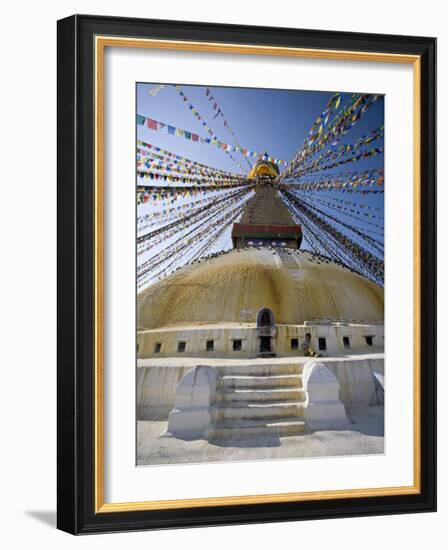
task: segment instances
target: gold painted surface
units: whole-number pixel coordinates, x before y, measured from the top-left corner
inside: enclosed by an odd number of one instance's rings
[[[397,487],[325,491],[296,493],[286,493],[236,496],[209,498],[188,499],[165,501],[130,502],[124,503],[105,503],[97,512],[102,513],[150,510],[177,509],[210,506],[229,506],[234,505],[289,502],[296,502],[350,498],[377,497],[382,496],[405,495],[418,494],[419,491],[414,487],[409,487],[405,486],[401,487]]]
[[[277,254],[267,249],[246,249],[233,251],[209,260],[189,266],[169,276],[140,293],[137,300],[138,316],[138,331],[176,325],[233,322],[255,322],[257,313],[263,306],[272,309],[277,324],[302,325],[305,321],[318,318],[341,319],[371,323],[384,322],[384,293],[382,288],[343,267],[315,259],[308,252],[300,252],[287,257],[298,259],[286,268]]]
[[[249,173],[249,178],[254,178],[257,176],[269,176],[275,179],[279,174],[279,170],[277,165],[271,162],[264,161],[259,159],[253,166]]]
[[[413,80],[414,95],[413,108],[413,115],[414,143],[413,158],[414,164],[413,168],[414,180],[413,185],[414,197],[413,204],[414,208],[413,215],[414,220],[413,229],[413,246],[414,254],[413,277],[413,311],[414,323],[413,327],[414,339],[414,366],[413,381],[414,391],[413,395],[414,409],[413,435],[414,439],[414,482],[420,493],[421,481],[420,469],[421,463],[420,451],[421,445],[421,422],[420,418],[421,412],[421,341],[420,337],[421,315],[421,195],[421,142],[420,138],[421,132],[421,64],[419,60],[414,63]]]
[[[145,510],[189,508],[193,507],[317,500],[414,494],[420,493],[421,464],[420,449],[421,430],[420,421],[420,271],[420,229],[420,154],[420,112],[421,108],[420,93],[421,80],[419,56],[413,55],[277,47],[234,44],[143,39],[96,36],[95,42],[95,197],[95,405],[95,511],[99,513]],[[104,206],[104,142],[103,119],[104,81],[104,53],[107,46],[116,47],[160,49],[179,51],[197,51],[215,53],[232,53],[246,55],[264,55],[334,60],[379,62],[412,64],[414,75],[414,252],[415,256],[414,269],[414,474],[413,486],[358,489],[343,491],[322,491],[311,493],[298,493],[254,495],[212,498],[116,503],[104,503],[104,496],[104,307],[103,298],[104,280],[103,263],[104,245],[103,224]]]
[[[95,83],[95,328],[95,404],[95,500],[95,509],[99,509],[104,502],[104,58],[103,51],[97,47],[95,51],[96,74]]]
[[[313,49],[289,47],[263,46],[248,44],[237,44],[172,40],[145,39],[104,36],[96,36],[96,47],[100,49],[107,47],[117,47],[174,50],[175,51],[197,51],[213,53],[229,53],[247,55],[262,55],[333,60],[382,62],[395,63],[413,63],[420,58],[414,55],[364,52],[337,50]]]

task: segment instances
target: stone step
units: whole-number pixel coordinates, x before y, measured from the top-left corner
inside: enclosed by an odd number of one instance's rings
[[[212,413],[212,417],[215,422],[220,421],[238,421],[242,419],[253,420],[273,420],[287,418],[302,418],[304,413],[303,403],[289,402],[278,403],[280,402],[258,403],[239,402],[231,404],[224,404],[213,408]]]
[[[303,363],[297,362],[296,363],[274,364],[245,364],[221,366],[215,367],[216,371],[222,376],[269,376],[293,374],[301,374],[303,370]]]
[[[243,402],[276,402],[287,401],[291,402],[295,401],[300,402],[304,401],[305,397],[304,391],[299,387],[287,387],[289,388],[273,389],[230,389],[226,391],[218,393],[215,400],[222,403]]]
[[[250,420],[238,420],[238,422],[225,421],[212,424],[207,433],[207,439],[210,440],[224,438],[244,438],[253,436],[278,437],[292,436],[301,434],[305,428],[305,422],[294,417],[276,421]]]
[[[257,376],[253,375],[247,376],[223,376],[220,383],[220,389],[225,390],[233,388],[244,389],[277,389],[291,387],[302,387],[302,376],[298,374],[281,374],[283,375],[268,376]]]

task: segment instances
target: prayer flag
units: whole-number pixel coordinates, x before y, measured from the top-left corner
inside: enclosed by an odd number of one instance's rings
[[[148,118],[147,120],[146,118],[146,124],[149,129],[155,130],[159,129],[157,127],[157,121]]]

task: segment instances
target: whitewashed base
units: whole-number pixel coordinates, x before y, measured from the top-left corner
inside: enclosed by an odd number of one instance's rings
[[[308,428],[313,431],[322,430],[334,430],[348,428],[352,423],[347,419],[344,404],[339,400],[340,386],[336,377],[329,369],[325,363],[319,362],[310,362],[305,365],[303,372],[303,385],[306,397],[305,412],[305,419]]]
[[[172,436],[184,439],[202,439],[204,436],[212,421],[211,414],[211,406],[216,392],[217,380],[217,373],[212,367],[206,366],[198,366],[186,373],[176,388],[175,407],[169,414],[167,431],[163,436]]]

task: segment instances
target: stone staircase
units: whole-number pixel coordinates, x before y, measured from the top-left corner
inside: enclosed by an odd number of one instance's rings
[[[213,440],[224,438],[234,438],[238,439],[255,436],[278,437],[298,435],[304,431],[305,425],[303,416],[305,396],[302,387],[302,373],[303,365],[290,363],[292,364],[258,364],[216,367],[219,376],[217,392],[212,409],[212,423],[207,432],[207,440]]]

